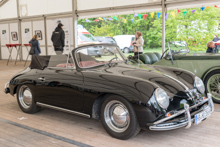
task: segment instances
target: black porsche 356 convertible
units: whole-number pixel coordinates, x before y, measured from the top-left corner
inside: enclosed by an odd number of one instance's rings
[[[90,118],[101,120],[106,131],[112,136],[119,139],[127,139],[138,134],[141,129],[147,129],[159,131],[164,130],[170,130],[184,127],[189,128],[192,123],[198,124],[202,121],[209,117],[214,110],[214,106],[212,101],[211,94],[205,93],[204,85],[201,79],[197,77],[192,73],[181,69],[167,67],[147,65],[142,65],[139,67],[130,65],[118,47],[114,45],[106,44],[87,45],[72,50],[69,54],[46,56],[33,56],[30,66],[13,77],[5,86],[5,92],[14,95],[16,94],[18,103],[22,111],[26,113],[35,113],[39,111],[41,107],[46,107],[63,111]]]

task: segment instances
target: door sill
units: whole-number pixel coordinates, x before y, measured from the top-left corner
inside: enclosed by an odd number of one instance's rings
[[[37,102],[36,105],[43,107],[50,108],[55,110],[62,111],[68,113],[73,114],[84,117],[89,118],[90,118],[90,115],[82,113],[75,111],[62,108],[50,105],[41,103],[39,102]]]

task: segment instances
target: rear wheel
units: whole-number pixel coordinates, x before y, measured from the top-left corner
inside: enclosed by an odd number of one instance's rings
[[[207,76],[205,81],[206,91],[207,93],[211,93],[212,95],[213,100],[215,103],[219,103],[220,105],[220,70],[215,70],[217,71],[214,71],[208,74],[208,76]]]
[[[121,97],[116,95],[110,95],[112,96],[108,96],[104,101],[101,108],[101,117],[102,123],[105,129],[111,136],[116,138],[125,140],[135,136],[139,133],[140,129],[139,125],[137,121],[136,115],[133,109],[131,104],[128,101]]]
[[[30,89],[27,85],[23,85],[19,87],[18,86],[17,93],[17,100],[20,108],[23,112],[28,113],[35,113],[39,111],[40,109],[41,108],[37,106],[34,100],[32,93]]]
[[[129,48],[125,47],[127,48],[124,48],[124,53],[130,53],[130,52]]]

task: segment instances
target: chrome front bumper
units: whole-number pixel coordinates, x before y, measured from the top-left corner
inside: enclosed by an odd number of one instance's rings
[[[9,86],[9,82],[5,84],[5,88],[4,92],[7,94],[10,93],[10,90],[8,86]]]
[[[203,105],[203,104],[208,102],[208,107],[209,105],[211,109],[211,113],[215,112],[214,111],[214,105],[212,99],[212,95],[208,93],[208,95],[207,93],[208,98],[202,98],[204,99],[200,102],[190,107],[189,106],[188,104],[185,104],[183,110],[178,111],[172,115],[168,117],[164,118],[153,123],[153,124],[154,125],[149,127],[150,130],[159,131],[171,130],[183,127],[187,128],[186,129],[191,127],[192,123],[195,121],[194,118],[191,118],[191,114],[190,113],[191,109],[192,109],[199,106]],[[185,114],[185,119],[181,120],[177,122],[167,122],[166,124],[166,121],[168,121],[182,114]]]

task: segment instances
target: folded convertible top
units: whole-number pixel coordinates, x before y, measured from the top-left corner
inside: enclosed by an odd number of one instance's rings
[[[42,56],[32,55],[31,63],[29,67],[32,69],[41,69],[41,70],[48,66],[49,61],[51,56]]]

